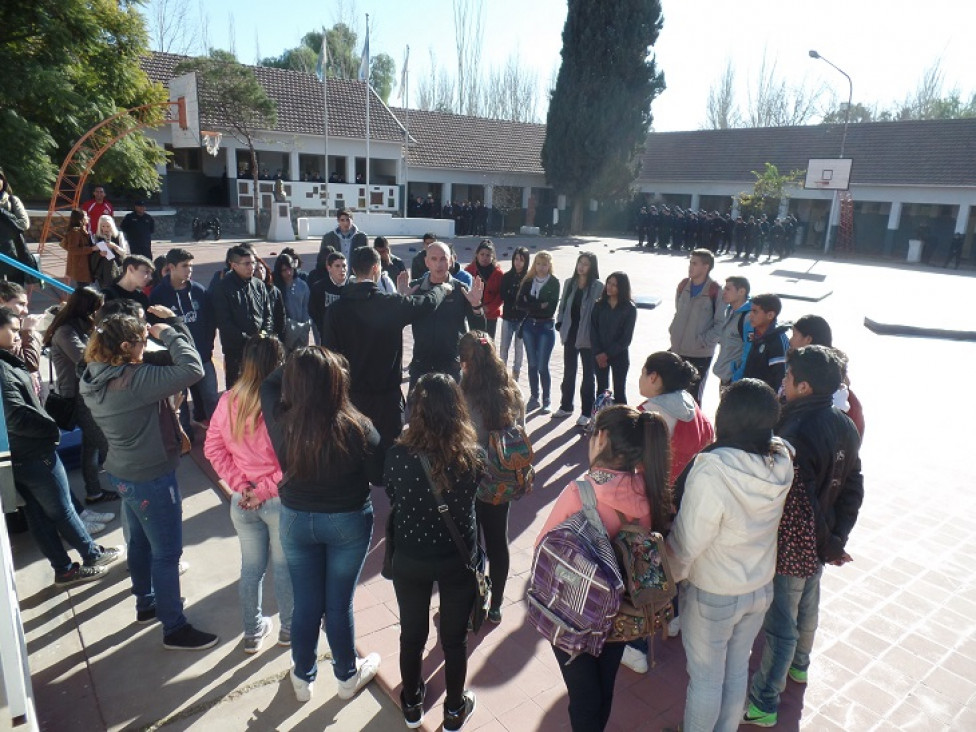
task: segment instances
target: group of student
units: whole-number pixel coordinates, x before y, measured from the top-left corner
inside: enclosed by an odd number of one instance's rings
[[[323,246],[327,272],[349,256],[356,276],[316,323],[329,348],[296,342],[287,348],[273,328],[269,287],[254,274],[257,258],[247,246],[233,247],[210,289],[188,288],[190,259],[175,253],[165,282],[151,292],[188,292],[187,308],[140,304],[128,267],[117,284],[122,296],[109,303],[94,288],[78,287],[45,336],[56,344],[60,328],[71,326],[71,357],[59,367],[59,385],[74,378],[81,422],[98,435],[84,462],[97,491],[100,464],[121,501],[137,623],[161,622],[164,648],[198,650],[217,644],[217,636],[194,628],[184,616],[179,584],[182,533],[175,467],[186,445],[177,411],[183,392],[208,380],[209,349],[200,347],[194,324],[222,333],[228,390],[209,408],[206,394],[193,394],[197,421],[207,425],[205,454],[233,494],[229,515],[242,544],[240,595],[245,653],[257,653],[274,629],[263,612],[262,583],[270,562],[279,612],[277,643],[292,647],[291,681],[298,701],[309,701],[315,680],[319,628],[326,630],[341,698],[351,697],[376,674],[380,655],[356,656],[352,601],[374,529],[370,484],[384,486],[391,505],[392,576],[400,611],[401,706],[408,728],[423,723],[425,687],[421,672],[433,585],[438,584],[445,683],[444,730],[461,730],[476,708],[475,694],[466,687],[468,619],[478,591],[471,568],[482,540],[494,593],[486,618],[499,624],[508,569],[508,506],[477,498],[491,432],[524,425],[528,413],[551,411],[550,357],[558,330],[563,345],[564,373],[556,419],[573,415],[578,365],[582,365],[580,426],[589,428],[589,471],[600,515],[612,536],[624,517],[665,534],[681,590],[678,608],[690,679],[684,729],[734,729],[740,721],[770,726],[787,677],[805,683],[823,564],[849,561],[843,549],[863,496],[858,455],[859,433],[834,403],[850,407],[843,388],[846,360],[830,347],[829,326],[815,315],[797,322],[780,358],[757,345],[779,328],[759,297],[739,302],[749,283],[730,277],[717,305],[708,252],[693,252],[689,278],[679,285],[671,350],[651,354],[641,367],[639,408],[628,408],[625,388],[636,315],[626,272],[614,272],[601,283],[595,254],[581,253],[572,276],[559,285],[550,253],[515,249],[508,272],[501,271],[491,241],[480,242],[464,285],[446,246],[428,240],[413,283],[384,240],[370,248],[341,213],[333,245]],[[96,579],[123,549],[99,547],[81,530],[57,453],[57,427],[31,385],[28,367],[15,353],[21,325],[14,311],[0,307],[0,361],[18,492],[53,497],[28,503],[30,526],[62,585]],[[372,302],[417,305],[397,328],[442,306],[458,289],[458,312],[481,327],[441,328],[439,340],[452,346],[457,367],[411,371],[410,413],[401,429],[402,397],[387,420],[387,400],[369,400],[361,390],[363,354],[336,336],[330,321]],[[573,730],[603,729],[609,717],[615,677],[621,662],[639,670],[647,644],[607,644],[600,655],[565,659],[554,649],[568,688]],[[699,408],[704,352],[718,344],[722,398],[713,427]],[[580,508],[579,488],[572,482],[557,498],[540,536]],[[767,644],[743,719],[748,653],[761,625]],[[780,384],[749,377],[750,358],[769,370],[782,365]],[[79,565],[52,547],[55,530],[83,555]],[[612,368],[615,405],[593,413],[596,390],[608,389]],[[204,325],[191,296],[213,299],[214,318]],[[529,399],[517,387],[523,343],[528,364]],[[453,522],[471,555],[461,557],[445,516]],[[399,338],[389,370],[400,393]],[[287,286],[300,280],[298,262],[289,260]],[[675,339],[699,349],[687,356],[674,346]],[[240,306],[221,315],[216,298]],[[690,333],[701,319],[708,320],[707,335]],[[396,293],[379,285],[390,270]],[[227,342],[221,321],[237,322]]]

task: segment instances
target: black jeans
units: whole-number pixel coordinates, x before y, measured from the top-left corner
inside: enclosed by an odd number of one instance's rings
[[[509,503],[494,505],[479,500],[475,502],[476,513],[478,525],[483,536],[488,563],[488,572],[492,585],[492,608],[497,610],[501,606],[510,565],[508,527]]]
[[[626,382],[629,369],[629,354],[625,352],[609,359],[608,357],[607,368],[602,368],[595,364],[596,392],[600,393],[609,388],[609,375],[612,368],[613,374],[613,395],[615,404],[627,404],[626,387]]]
[[[561,386],[561,401],[560,408],[566,411],[573,411],[573,400],[578,361],[582,361],[582,380],[580,386],[581,412],[583,416],[590,417],[595,397],[595,384],[594,363],[592,349],[577,349],[568,345],[564,345],[564,374]]]
[[[445,705],[447,709],[456,709],[462,706],[467,667],[467,625],[476,595],[476,588],[473,575],[458,557],[440,561],[430,561],[413,559],[395,551],[393,559],[393,582],[400,613],[400,669],[404,692],[411,700],[418,697],[422,676],[422,660],[430,623],[429,607],[434,581],[438,583],[440,603],[439,616],[439,631],[444,660],[445,684],[446,692]]]
[[[610,716],[615,681],[626,643],[606,643],[600,655],[595,657],[583,652],[567,665],[569,654],[552,646],[568,691],[570,721],[573,732],[600,732],[605,729]]]

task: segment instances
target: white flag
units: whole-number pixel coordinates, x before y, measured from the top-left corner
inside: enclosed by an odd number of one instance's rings
[[[368,20],[364,46],[362,54],[361,63],[359,70],[359,80],[364,81],[369,81],[370,60],[369,49],[369,37]]]
[[[319,81],[324,81],[327,67],[329,61],[325,29],[323,28],[321,48],[317,59],[316,72]]]
[[[400,86],[398,94],[398,99],[402,100],[404,98],[407,79],[409,56],[410,48],[409,50],[409,44],[406,49],[402,72],[400,82]]]

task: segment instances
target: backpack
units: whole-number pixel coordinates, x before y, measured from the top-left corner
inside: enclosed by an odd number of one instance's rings
[[[592,434],[594,424],[599,412],[606,408],[614,405],[615,401],[611,390],[604,390],[597,395],[591,410],[590,420],[585,430],[586,434]]]
[[[529,438],[522,426],[515,425],[506,429],[490,431],[489,436],[485,469],[477,490],[477,499],[493,505],[497,505],[520,499],[532,490],[535,471],[532,465],[534,454]]]
[[[572,660],[582,653],[599,656],[611,631],[612,621],[619,611],[623,592],[623,583],[617,561],[605,528],[596,509],[596,497],[592,486],[587,480],[576,480],[582,504],[582,509],[548,532],[536,547],[527,594],[528,620],[554,646],[569,654]]]
[[[713,304],[713,310],[717,299],[720,296],[721,289],[716,281],[710,281],[707,293]],[[686,278],[682,279],[677,287],[676,294],[676,298],[680,297],[682,290],[690,283],[690,278]]]
[[[612,627],[608,640],[615,642],[625,642],[648,637],[659,630],[665,635],[667,626],[673,616],[672,600],[676,594],[676,586],[668,560],[662,534],[629,521],[618,512],[622,522],[621,528],[613,542],[613,547],[622,568],[621,574],[624,582],[624,594],[619,611],[613,619]]]

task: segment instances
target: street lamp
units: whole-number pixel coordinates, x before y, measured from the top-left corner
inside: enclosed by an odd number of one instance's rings
[[[849,94],[848,101],[845,111],[844,124],[839,158],[843,160],[845,149],[853,91],[852,80],[848,74],[833,63],[821,55],[815,50],[809,50],[809,56],[814,59],[822,60],[844,76],[847,80],[849,87]],[[834,188],[827,236],[824,246],[824,253],[828,252],[831,239],[836,239],[833,235],[836,231],[839,205],[839,191]]]

